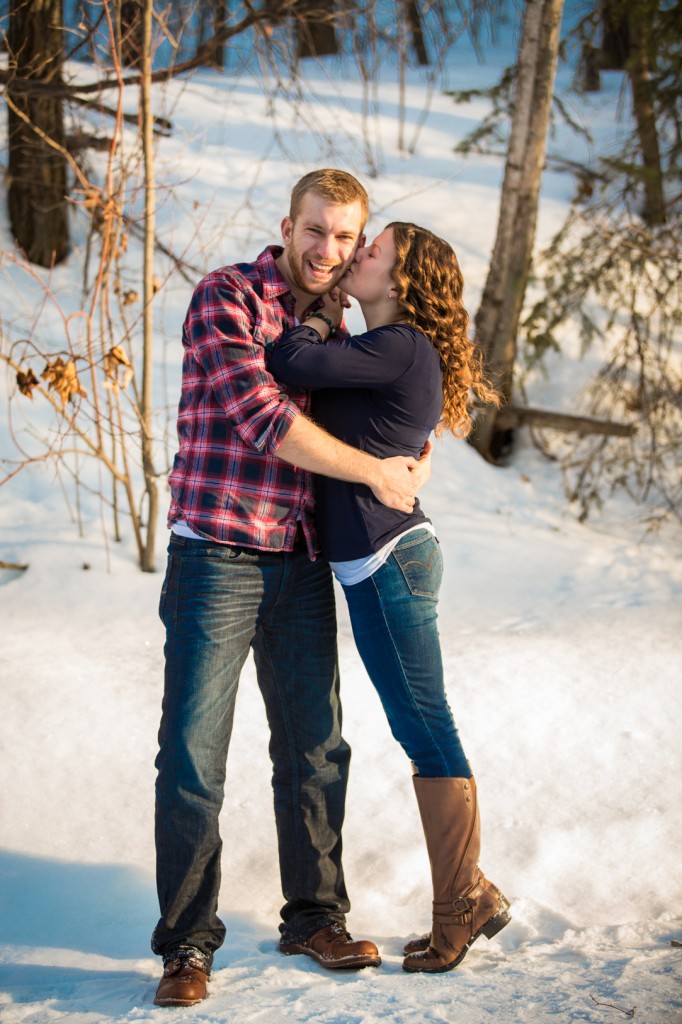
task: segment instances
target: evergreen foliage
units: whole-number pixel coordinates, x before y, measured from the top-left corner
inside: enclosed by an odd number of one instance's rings
[[[666,225],[651,229],[625,207],[593,200],[574,203],[568,218],[543,255],[537,284],[544,293],[526,317],[524,355],[527,368],[541,362],[548,351],[561,351],[561,330],[569,323],[577,327],[583,351],[598,345],[604,363],[584,392],[585,412],[604,419],[635,421],[638,429],[633,437],[598,438],[569,435],[543,442],[548,452],[561,459],[568,496],[578,504],[581,520],[618,489],[647,505],[646,520],[653,526],[669,515],[682,519],[682,482],[679,471],[682,460],[682,376],[680,354],[682,340],[682,220],[679,209],[669,212]]]

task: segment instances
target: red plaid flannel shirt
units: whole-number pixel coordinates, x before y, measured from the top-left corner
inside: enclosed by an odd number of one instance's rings
[[[266,347],[275,343],[285,330],[295,326],[294,297],[274,262],[282,248],[271,245],[254,262],[223,267],[202,278],[194,292],[183,327],[184,352],[178,422],[179,449],[169,478],[172,496],[168,524],[183,520],[195,533],[218,542],[267,550],[291,550],[300,517],[311,555],[319,550],[313,524],[312,475],[276,458],[277,449],[298,413],[309,411],[309,392],[277,383],[265,368]]]

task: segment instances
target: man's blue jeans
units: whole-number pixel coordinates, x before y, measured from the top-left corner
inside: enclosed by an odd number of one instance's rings
[[[156,807],[157,881],[161,917],[151,941],[154,952],[163,955],[178,945],[192,945],[209,957],[224,941],[225,929],[217,914],[222,844],[218,828],[239,675],[251,647],[269,722],[274,798],[282,886],[285,899],[280,929],[285,940],[300,940],[333,921],[343,921],[349,906],[341,864],[341,838],[350,751],[342,737],[334,597],[329,566],[322,560],[311,562],[305,552],[265,553],[171,535],[168,564],[159,611],[166,628],[165,685],[157,762]],[[240,837],[231,834],[227,842],[237,843]]]
[[[428,530],[418,530],[405,535],[397,544],[387,562],[370,577],[354,585],[344,586],[356,645],[371,679],[380,697],[392,731],[422,777],[468,777],[472,774],[461,744],[444,689],[443,668],[437,624],[437,603],[442,574],[442,558],[438,542]]]

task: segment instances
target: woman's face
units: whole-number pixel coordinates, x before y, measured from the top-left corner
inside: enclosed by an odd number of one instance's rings
[[[348,294],[361,302],[375,303],[395,296],[395,288],[392,273],[397,259],[393,228],[385,228],[370,244],[358,249],[353,262],[339,282],[339,286]]]

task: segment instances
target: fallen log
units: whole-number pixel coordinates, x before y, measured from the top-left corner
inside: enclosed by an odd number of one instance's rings
[[[525,406],[507,405],[498,410],[495,420],[495,431],[513,429],[520,426],[546,427],[566,432],[573,432],[581,435],[598,434],[626,437],[634,436],[636,429],[635,424],[604,420],[592,417],[562,413]]]
[[[28,564],[15,563],[7,562],[3,560],[0,560],[0,569],[12,570],[19,571],[24,571],[28,569]]]

